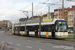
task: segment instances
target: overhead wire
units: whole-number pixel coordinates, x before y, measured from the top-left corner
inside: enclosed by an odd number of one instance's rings
[[[29,4],[29,5],[21,9],[21,10],[26,8],[30,6],[32,4]]]

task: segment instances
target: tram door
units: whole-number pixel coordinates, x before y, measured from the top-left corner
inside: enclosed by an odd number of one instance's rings
[[[20,35],[20,27],[18,27],[18,35]]]
[[[14,26],[14,34],[15,36],[15,32],[16,28]]]
[[[29,30],[27,30],[27,36],[29,36]]]
[[[38,30],[35,30],[35,37],[38,37]]]
[[[27,36],[29,36],[29,29],[30,29],[27,25],[26,30],[27,28]]]
[[[55,38],[55,30],[53,26],[52,31],[52,38]]]
[[[38,26],[35,26],[35,37],[38,37]]]

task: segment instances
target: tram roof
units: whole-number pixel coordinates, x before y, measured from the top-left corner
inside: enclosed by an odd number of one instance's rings
[[[58,21],[62,20],[60,21],[67,21],[65,19],[42,19],[41,21],[41,25],[43,25],[54,24],[55,22],[55,21],[59,20]],[[32,21],[27,21],[26,25],[28,26],[35,25],[39,25],[40,20],[30,20]],[[20,26],[25,26],[25,22],[21,22],[21,25]],[[16,23],[15,26],[19,26],[19,24],[20,23]]]

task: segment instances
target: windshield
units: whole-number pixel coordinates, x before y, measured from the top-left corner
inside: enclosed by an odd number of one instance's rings
[[[65,24],[59,24],[58,29],[58,31],[66,31],[67,25]]]
[[[63,32],[67,31],[67,26],[66,22],[61,22],[63,23],[58,23],[56,26],[56,30],[59,32]]]

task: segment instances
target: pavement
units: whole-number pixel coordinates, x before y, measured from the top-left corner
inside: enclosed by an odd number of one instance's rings
[[[0,50],[18,50],[18,49],[9,44],[2,41],[0,41]],[[3,33],[5,31],[0,31],[1,32]]]
[[[75,42],[68,42],[61,40],[63,41],[59,40],[49,39],[41,38],[27,37],[23,37],[15,35],[13,35],[10,33],[4,33],[4,31],[0,31],[0,41],[1,41],[9,46],[11,46],[11,48],[14,47],[19,49],[17,50],[75,50]]]
[[[4,44],[3,42],[0,42],[0,50],[3,50]]]

